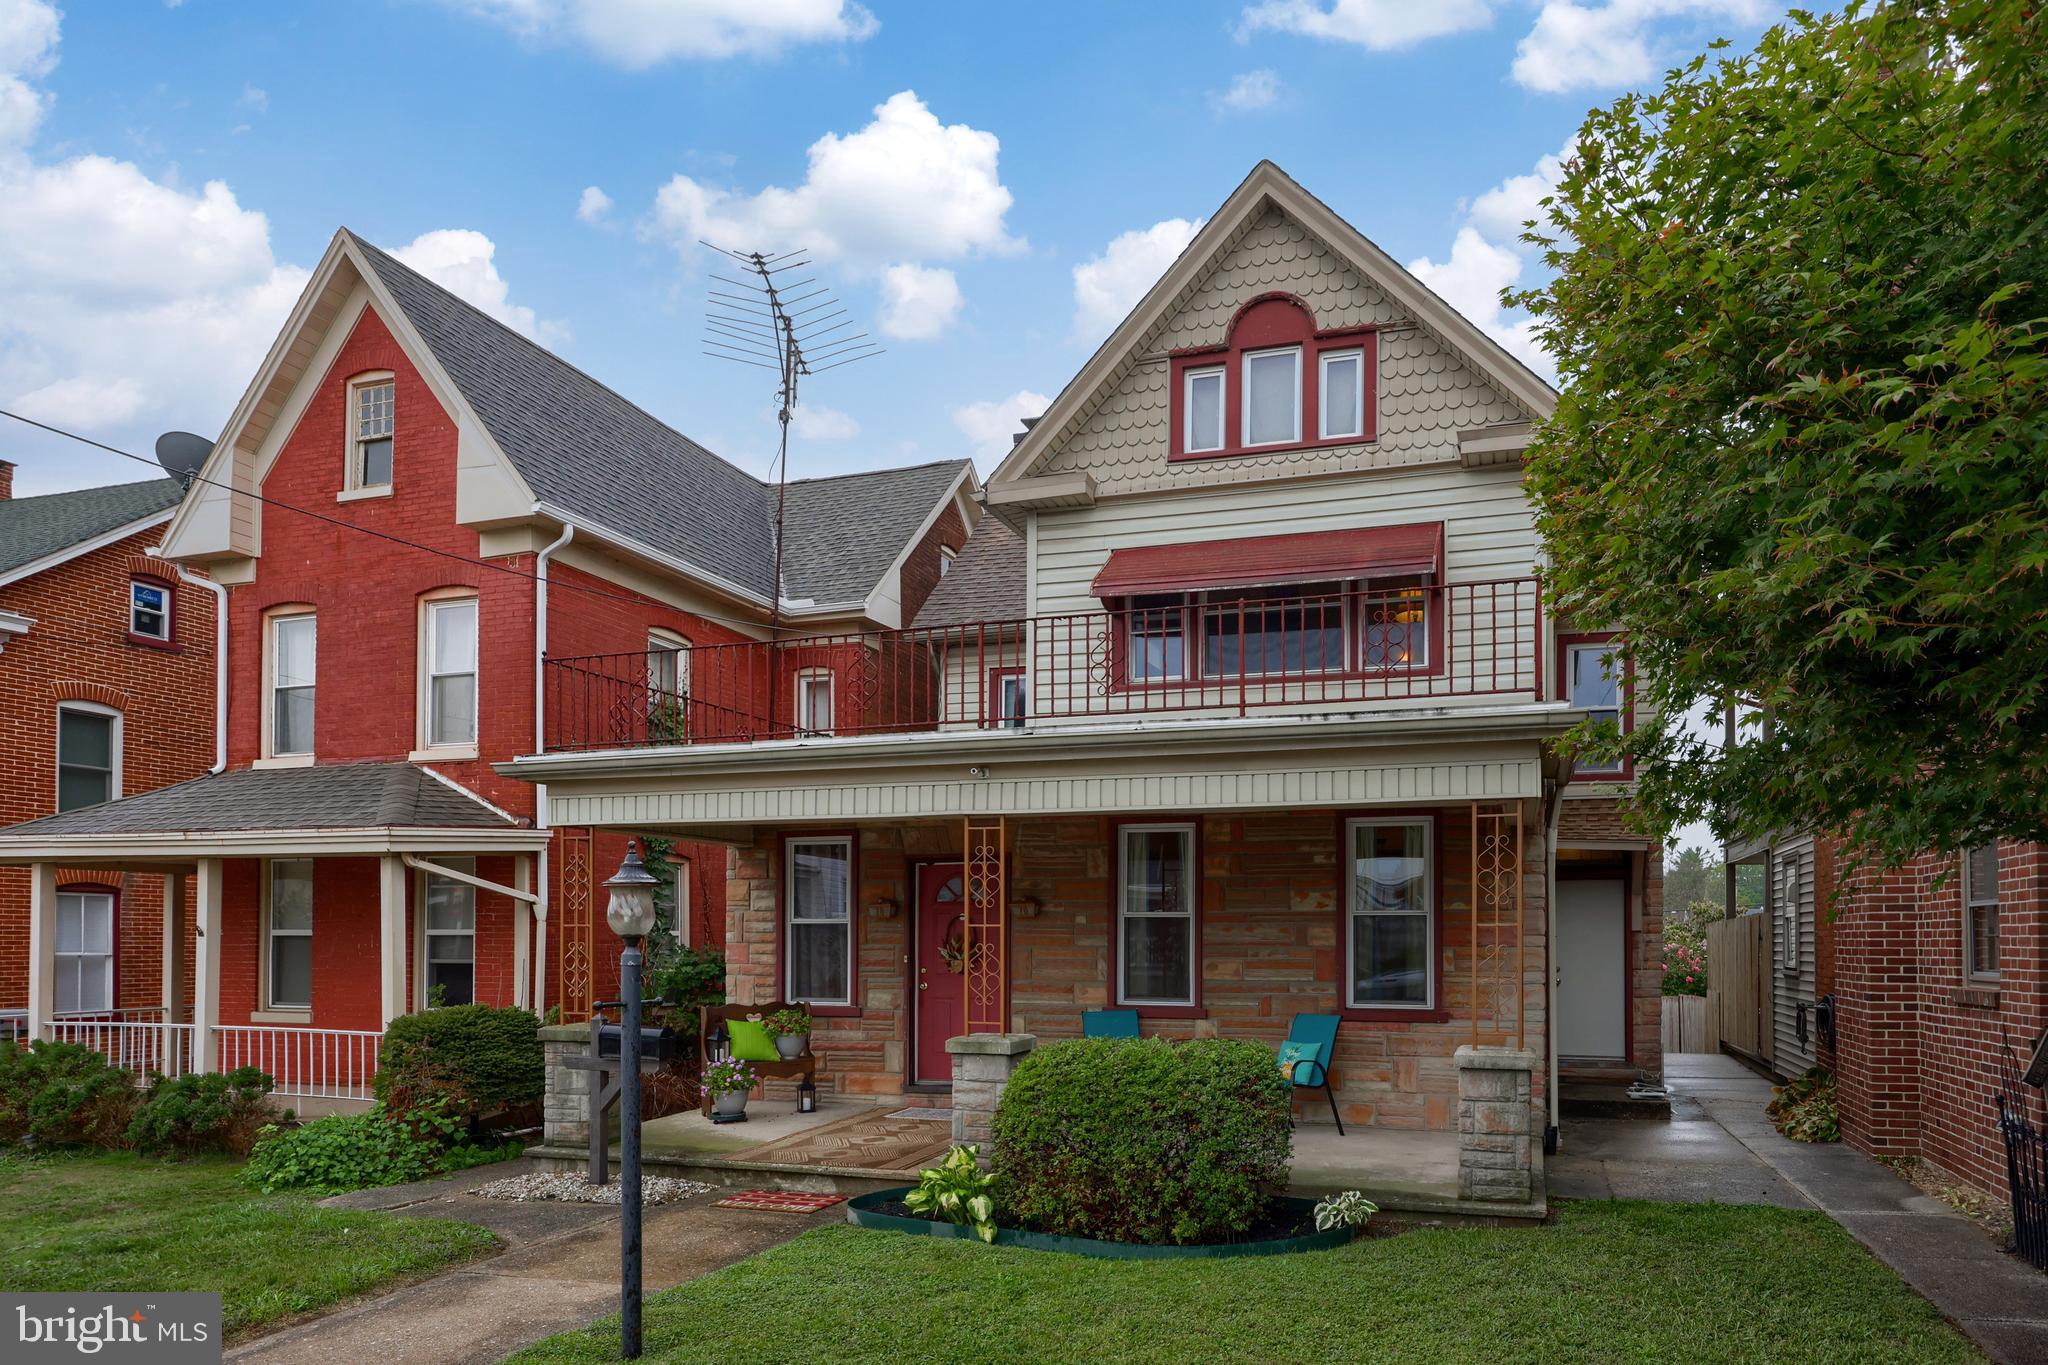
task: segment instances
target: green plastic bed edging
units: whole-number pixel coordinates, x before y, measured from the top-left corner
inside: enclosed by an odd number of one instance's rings
[[[1287,1238],[1252,1242],[1187,1245],[1136,1244],[1001,1228],[995,1238],[995,1245],[1062,1252],[1104,1259],[1149,1259],[1216,1258],[1274,1255],[1334,1248],[1352,1241],[1358,1229],[1339,1228]],[[879,1212],[878,1205],[902,1199],[913,1187],[897,1187],[855,1196],[848,1201],[850,1220],[862,1227],[921,1235],[978,1240],[971,1227]],[[1312,1209],[1313,1201],[1282,1196],[1281,1204]]]

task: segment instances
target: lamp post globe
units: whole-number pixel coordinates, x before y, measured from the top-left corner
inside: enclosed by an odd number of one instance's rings
[[[646,937],[654,927],[656,915],[654,892],[659,880],[648,872],[641,858],[637,842],[629,841],[625,857],[617,873],[604,883],[610,893],[605,917],[614,933],[630,942]]]

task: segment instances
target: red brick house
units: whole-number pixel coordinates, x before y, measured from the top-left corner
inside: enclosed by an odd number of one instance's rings
[[[700,676],[774,670],[801,656],[864,701],[813,733],[760,732],[738,725],[620,743],[567,722],[506,771],[546,785],[551,819],[728,843],[729,998],[810,1002],[822,1085],[838,1093],[920,1097],[949,1088],[948,1035],[991,1030],[1072,1037],[1090,1009],[1133,1010],[1146,1034],[1284,1039],[1295,1013],[1339,1014],[1335,1102],[1347,1123],[1443,1130],[1458,1126],[1464,1046],[1507,1049],[1547,1110],[1560,1071],[1627,1075],[1660,1070],[1661,872],[1657,848],[1620,825],[1629,772],[1567,770],[1550,741],[1590,714],[1632,720],[1613,633],[1550,611],[1519,455],[1556,400],[1551,389],[1282,171],[1262,162],[991,475],[982,496],[989,514],[910,629],[695,649]],[[1301,1117],[1327,1118],[1323,1096],[1309,1095]]]
[[[12,496],[14,465],[0,460],[0,731],[8,761],[0,767],[0,824],[23,821],[150,790],[201,775],[215,762],[216,627],[214,591],[152,554],[179,499],[179,484],[163,479],[32,497]],[[115,1020],[147,1023],[190,969],[189,950],[163,933],[163,878],[131,869],[53,868],[59,952],[49,1009],[67,1035],[86,1035]],[[25,1026],[28,1002],[30,879],[22,869],[0,866],[0,1026],[11,1032]]]
[[[829,711],[830,694],[796,679],[718,677],[692,669],[694,649],[820,628],[871,629],[903,625],[973,527],[975,474],[963,460],[790,484],[777,583],[777,492],[347,231],[339,232],[163,536],[166,561],[200,568],[227,589],[225,770],[140,796],[31,821],[0,833],[0,862],[26,867],[31,899],[28,1028],[49,1027],[61,868],[150,869],[170,878],[169,934],[189,923],[201,946],[167,1066],[264,1065],[291,1095],[360,1096],[385,1022],[435,1001],[519,1004],[577,1019],[614,987],[616,963],[599,885],[620,863],[624,837],[544,821],[539,792],[495,766],[538,747],[543,707],[575,707],[574,688],[543,696],[540,665],[614,685],[598,723],[621,736],[689,732],[726,716]],[[698,945],[722,942],[725,849],[685,840],[664,846],[666,930]],[[190,706],[186,723],[203,728],[212,708]]]

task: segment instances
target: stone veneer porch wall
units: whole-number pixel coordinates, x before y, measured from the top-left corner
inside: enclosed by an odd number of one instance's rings
[[[1197,816],[1202,852],[1203,1017],[1145,1019],[1147,1035],[1247,1037],[1277,1047],[1296,1013],[1337,1009],[1342,957],[1337,914],[1340,814],[1318,810]],[[1108,818],[1089,815],[1014,822],[1011,899],[1036,898],[1044,907],[1036,917],[1011,919],[1011,1029],[1036,1034],[1041,1044],[1081,1034],[1081,1011],[1108,1005],[1114,852]],[[1443,807],[1437,855],[1442,874],[1439,932],[1444,1020],[1414,1024],[1346,1020],[1340,1031],[1334,1074],[1345,1122],[1447,1130],[1457,1125],[1457,1046],[1470,1042],[1470,809]],[[860,830],[857,1015],[817,1019],[811,1045],[821,1059],[820,1088],[844,1094],[901,1094],[909,1036],[903,975],[910,923],[908,869],[913,859],[959,853],[961,829],[950,824],[869,826]],[[753,847],[736,850],[728,896],[728,994],[737,1003],[777,998],[778,843],[775,831],[763,831]],[[1540,1053],[1544,1041],[1545,971],[1542,829],[1531,820],[1524,848],[1526,1039]],[[1310,1091],[1297,1099],[1306,1120],[1327,1119],[1325,1097]],[[871,908],[884,897],[903,907],[893,918],[878,918]]]

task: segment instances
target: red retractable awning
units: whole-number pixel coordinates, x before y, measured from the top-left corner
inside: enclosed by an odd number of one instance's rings
[[[1443,523],[1419,523],[1403,525],[1117,549],[1092,582],[1093,595],[1103,599],[1219,588],[1243,588],[1441,573]]]

